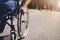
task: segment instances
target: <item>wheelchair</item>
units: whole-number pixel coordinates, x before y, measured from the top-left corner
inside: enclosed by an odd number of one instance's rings
[[[10,4],[10,1],[8,1],[4,4],[3,5],[2,4],[0,8],[1,8],[0,10],[2,11],[0,11],[0,28],[1,30],[0,31],[2,33],[2,32],[6,24],[8,24],[10,27],[12,29],[10,30],[10,40],[21,40],[24,39],[27,35],[29,30],[28,24],[29,24],[29,13],[27,12],[27,13],[24,13],[23,10],[21,9],[21,4],[19,4],[19,0],[18,1],[13,1],[13,2],[11,2],[11,3],[16,3],[12,5]],[[13,24],[13,22],[15,19],[18,19],[16,21],[17,22],[17,30],[15,29],[15,25]],[[9,19],[11,23],[7,22]],[[13,6],[13,5],[16,5],[16,6]],[[21,0],[20,2],[22,2]],[[10,10],[9,8],[11,8]],[[14,18],[16,18],[14,19]],[[11,0],[12,1],[12,0]],[[5,4],[6,4],[6,5]],[[2,27],[2,28],[1,28]]]

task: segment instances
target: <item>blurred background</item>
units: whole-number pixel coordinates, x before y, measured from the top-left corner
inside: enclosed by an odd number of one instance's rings
[[[43,9],[53,11],[60,11],[60,0],[32,0],[30,4],[29,3],[29,8],[34,9],[38,9],[39,10]]]

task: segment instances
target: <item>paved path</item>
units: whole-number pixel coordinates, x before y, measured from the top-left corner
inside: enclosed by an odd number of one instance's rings
[[[46,13],[42,12],[44,13],[30,15],[30,23],[29,27],[30,25],[30,30],[28,35],[26,39],[23,40],[60,40],[60,13],[58,12],[44,12]]]
[[[60,40],[60,13],[58,12],[40,12],[39,14],[35,12],[34,13],[36,14],[30,14],[30,24],[29,25],[30,29],[28,35],[24,40]],[[9,33],[9,29],[11,29],[7,26],[2,34],[1,32],[0,35],[1,36],[8,35]],[[7,39],[5,38],[5,40],[9,40]]]

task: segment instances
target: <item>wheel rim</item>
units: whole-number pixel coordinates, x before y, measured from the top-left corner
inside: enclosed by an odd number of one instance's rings
[[[28,33],[29,29],[28,25],[29,21],[29,14],[28,13],[24,13],[24,15],[22,15],[23,19],[22,17],[22,21],[26,21],[24,22],[23,22],[21,26],[22,27],[21,31],[22,29],[22,33],[23,37],[26,37]],[[23,27],[25,27],[25,29],[23,31]]]
[[[19,18],[21,18],[20,23],[21,21],[20,25],[20,29],[19,27],[20,31],[19,34],[22,39],[26,37],[28,33],[29,29],[28,25],[29,23],[29,14],[28,13],[24,13],[24,15],[22,14],[23,15]]]

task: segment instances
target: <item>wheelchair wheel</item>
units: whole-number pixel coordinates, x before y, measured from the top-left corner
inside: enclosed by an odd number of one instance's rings
[[[17,31],[18,29],[18,34],[20,38],[21,39],[25,38],[27,36],[29,29],[29,25],[28,27],[29,21],[29,13],[23,13],[25,14],[20,13],[19,16],[19,21],[17,23],[18,27]]]

